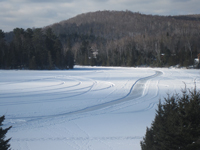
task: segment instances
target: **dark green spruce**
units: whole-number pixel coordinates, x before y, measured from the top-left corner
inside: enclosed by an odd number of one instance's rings
[[[10,146],[9,142],[11,139],[12,138],[8,139],[4,139],[6,138],[6,133],[7,135],[8,129],[9,131],[11,127],[9,127],[5,129],[2,128],[2,125],[4,124],[2,124],[5,119],[5,116],[1,116],[0,119],[0,150],[10,150]]]
[[[50,69],[48,70],[55,69],[72,69],[74,65],[74,56],[72,52],[68,52],[68,48],[62,45],[61,41],[60,40],[53,32],[51,28],[46,29],[48,30],[44,30],[41,28],[31,29],[29,28],[25,30],[21,28],[16,28],[9,34],[6,34],[7,38],[5,38],[5,34],[1,29],[0,32],[0,68],[3,69],[39,69]],[[8,40],[8,35],[9,35],[9,39]]]
[[[163,104],[160,102],[158,106],[157,112],[155,117],[150,128],[147,128],[146,133],[141,144],[141,149],[144,150],[200,150],[200,93],[195,89],[193,90],[184,90],[181,95],[176,94],[172,96],[168,96]]]

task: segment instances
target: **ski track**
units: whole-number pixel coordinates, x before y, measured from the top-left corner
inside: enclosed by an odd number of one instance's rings
[[[89,79],[80,80],[74,79],[73,80],[79,83],[76,84],[71,86],[69,86],[60,88],[56,88],[47,90],[40,90],[36,91],[24,92],[12,93],[0,94],[0,98],[24,98],[33,97],[36,99],[37,99],[46,94],[48,94],[48,96],[54,96],[54,98],[50,99],[49,98],[47,99],[43,98],[40,100],[29,101],[25,100],[25,101],[9,102],[1,102],[0,106],[13,105],[25,104],[45,102],[51,102],[56,100],[57,101],[61,101],[66,99],[67,98],[78,96],[85,94],[91,91],[96,92],[103,90],[105,90],[111,88],[115,86],[113,83],[109,82],[105,82],[101,81],[101,82],[104,86],[103,88],[99,88],[94,90],[92,90],[93,88],[97,83],[97,81]],[[86,86],[80,86],[85,83],[83,82],[88,82],[92,85]],[[66,81],[62,81],[64,85],[64,83]],[[43,93],[46,91],[48,93]],[[60,96],[60,95],[64,95],[65,96]],[[67,95],[68,94],[70,95]],[[55,97],[56,96],[58,97]]]
[[[67,79],[66,81],[62,80],[59,81],[63,83],[61,83],[57,85],[51,86],[46,86],[47,87],[53,87],[53,89],[44,90],[40,90],[45,88],[45,86],[44,86],[35,88],[31,88],[31,91],[27,92],[20,92],[19,94],[19,91],[23,90],[27,90],[27,88],[25,89],[19,89],[18,87],[17,91],[17,95],[13,95],[13,97],[20,95],[25,94],[31,93],[31,95],[26,95],[28,98],[28,96],[37,95],[41,95],[36,93],[38,92],[42,94],[46,94],[43,92],[47,91],[47,93],[52,93],[53,91],[53,94],[58,93],[62,93],[60,92],[54,92],[57,91],[63,90],[64,91],[69,88],[76,87],[82,84],[82,82],[83,81],[72,78],[67,78],[73,81],[74,80],[75,82],[79,82],[74,85],[68,86],[66,84]],[[6,94],[1,94],[0,97],[1,96],[0,99],[1,98],[9,98],[9,96],[5,97],[3,97],[1,95],[15,94],[16,93],[4,93]],[[66,85],[65,87],[55,88],[54,87],[54,86],[58,86],[61,85]],[[55,80],[51,79],[53,80],[51,81],[57,81]],[[37,89],[36,91],[32,89]],[[19,87],[20,86],[16,85],[17,86]]]
[[[125,102],[135,99],[142,96],[145,85],[146,82],[151,79],[159,76],[162,75],[162,72],[158,71],[155,71],[155,74],[150,76],[138,79],[132,86],[128,94],[121,98],[116,99],[111,101],[88,107],[78,110],[70,112],[68,112],[61,114],[52,115],[42,116],[27,117],[23,117],[17,118],[19,117],[11,118],[7,118],[10,119],[20,119],[24,120],[25,119],[29,119],[28,122],[33,121],[49,118],[52,118],[69,115],[75,115],[85,113],[92,111],[93,111],[105,108],[119,104]],[[87,88],[89,88],[88,90],[78,94],[75,96],[85,94],[91,90],[96,83],[94,80],[92,85]],[[21,102],[21,104],[25,104],[27,102]],[[37,101],[34,101],[34,103],[37,103]],[[13,105],[13,103],[8,104],[11,105]],[[65,96],[64,98],[66,98]],[[19,102],[18,103],[19,105]]]
[[[122,106],[116,106],[116,108],[110,109],[110,112],[115,113],[115,111],[117,111],[121,109],[122,109],[135,105],[143,103],[149,103],[149,105],[145,108],[139,110],[133,111],[127,111],[124,113],[135,113],[147,111],[154,108],[154,106],[158,103],[157,99],[155,102],[150,102],[153,100],[158,97],[159,93],[159,81],[161,80],[156,78],[154,82],[154,78],[147,80],[144,84],[144,89],[140,91],[142,92],[140,96],[133,98],[134,100],[134,102],[129,103],[125,102],[124,105],[119,104]],[[150,86],[152,86],[151,88],[155,88],[154,93],[156,93],[151,96],[150,93],[149,89],[150,89]],[[159,72],[159,75],[157,76],[161,76],[163,73],[164,72]],[[125,112],[121,112],[119,113],[123,113]]]
[[[31,93],[33,95],[34,93],[41,92],[39,93],[43,92],[47,92],[45,91],[50,92],[60,90],[66,90],[66,89],[78,86],[83,83],[80,81],[78,81],[78,83],[74,85],[57,88],[54,88],[55,87],[63,85],[66,85],[67,79],[66,81],[62,80],[58,80],[58,81],[62,82],[56,85],[49,86],[45,86],[32,88],[21,89],[17,88],[16,91],[17,92],[24,90],[30,89],[30,91],[28,92],[20,92],[20,94],[24,94],[24,93],[26,94]],[[49,87],[50,87],[54,89],[42,90],[46,88]],[[4,94],[0,94],[2,95],[13,94],[11,93],[6,93]],[[74,79],[70,79],[75,81],[77,80]],[[33,89],[37,89],[38,90],[33,90]],[[57,80],[52,80],[55,81]],[[12,91],[14,91],[13,89]]]
[[[10,139],[14,142],[28,142],[32,141],[30,142],[37,141],[96,141],[103,140],[101,141],[114,140],[130,140],[137,139],[141,139],[144,137],[138,136],[129,136],[127,137],[61,137],[45,138],[20,138]]]
[[[169,71],[167,72],[156,69],[154,74],[139,78],[137,81],[128,76],[129,77],[120,88],[116,87],[115,83],[109,81],[112,77],[110,73],[103,70],[91,71],[86,72],[78,76],[62,75],[50,76],[50,77],[26,80],[21,80],[10,82],[0,83],[1,92],[0,93],[0,99],[6,99],[0,103],[1,107],[29,104],[45,103],[66,101],[67,98],[73,98],[88,95],[94,95],[99,92],[104,91],[109,91],[106,95],[96,99],[98,103],[71,111],[60,112],[56,114],[32,115],[23,116],[7,115],[5,126],[13,125],[12,132],[19,132],[25,130],[23,129],[30,130],[36,128],[38,129],[47,126],[49,136],[30,138],[19,138],[15,137],[11,139],[11,142],[18,143],[18,148],[21,149],[31,150],[29,142],[48,141],[46,142],[60,141],[66,144],[74,150],[83,150],[81,149],[93,150],[91,143],[95,141],[101,143],[108,149],[113,150],[113,147],[107,141],[142,140],[142,136],[93,136],[88,133],[74,121],[86,117],[109,113],[113,114],[117,113],[121,114],[126,113],[138,113],[148,111],[155,108],[156,104],[158,104],[158,99],[160,94],[161,88],[170,89],[169,93],[184,86],[184,79],[179,79],[179,75],[186,76],[187,82],[186,84],[199,83],[200,78],[199,76],[195,76],[189,72],[176,70]],[[73,122],[78,134],[73,132],[69,129],[65,128],[63,130],[68,136],[66,137],[60,134],[60,132],[51,131],[51,128],[56,124],[62,124],[66,122]],[[120,90],[125,90],[126,87],[130,87],[128,93],[120,97],[106,101],[103,100],[109,98]],[[137,110],[130,111],[126,111],[126,108],[137,105],[145,102],[145,107]],[[43,85],[41,84],[31,88],[17,87],[24,84],[29,85],[36,82],[43,83],[48,83]],[[104,78],[99,80],[98,77],[89,78],[91,74],[99,75],[104,74]],[[8,89],[4,89],[3,86],[12,86],[12,92]],[[22,100],[12,101],[13,98],[22,98]],[[169,83],[163,84],[162,80],[169,80]],[[174,80],[180,80],[179,84],[173,83]],[[30,100],[24,100],[29,97],[35,98]],[[51,98],[45,98],[47,94]],[[72,82],[71,84],[67,84],[68,82]],[[4,74],[4,72],[0,72],[0,73]]]

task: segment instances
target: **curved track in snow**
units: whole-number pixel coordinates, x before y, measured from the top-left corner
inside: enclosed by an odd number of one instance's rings
[[[123,103],[128,101],[133,100],[142,96],[145,88],[145,85],[147,81],[162,75],[163,73],[160,71],[155,71],[155,74],[153,75],[138,79],[132,86],[128,94],[123,97],[107,102],[95,105],[81,109],[69,112],[57,114],[50,115],[44,116],[36,116],[15,118],[16,119],[28,119],[27,122],[30,121],[38,120],[43,119],[55,117],[65,116],[68,115],[72,115],[86,113],[88,112],[97,110],[105,108],[118,104]],[[90,89],[91,91],[91,88]]]
[[[146,82],[151,79],[159,76],[163,74],[161,71],[156,71],[156,73],[154,75],[143,78],[140,79],[135,82],[132,86],[128,94],[124,97],[108,102],[104,103],[89,107],[79,110],[72,112],[61,114],[59,115],[69,115],[83,113],[96,110],[100,109],[114,105],[128,101],[129,101],[142,96],[143,94],[144,89],[145,85]]]

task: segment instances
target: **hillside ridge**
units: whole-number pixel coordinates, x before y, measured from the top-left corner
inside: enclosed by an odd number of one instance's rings
[[[158,67],[179,66],[200,68],[199,60],[194,62],[200,52],[200,15],[163,16],[153,15],[147,15],[136,12],[126,11],[97,11],[78,15],[72,18],[47,26],[43,28],[29,29],[26,30],[17,28],[11,33],[5,35],[6,44],[2,38],[2,46],[7,47],[8,50],[3,50],[0,54],[2,58],[6,58],[5,55],[12,60],[7,62],[6,59],[2,60],[2,68],[15,68],[20,67],[39,68],[41,69],[46,68],[73,68],[74,62],[79,65],[104,66],[145,66]],[[11,58],[15,56],[17,57],[15,59]]]
[[[197,27],[195,26],[200,23],[200,15],[192,15],[170,16],[147,15],[138,12],[124,11],[98,11],[94,12],[90,12],[81,14],[67,20],[62,21],[46,27],[51,27],[57,35],[61,34],[64,32],[70,33],[87,34],[92,30],[92,31],[95,36],[99,36],[108,39],[119,39],[123,37],[130,36],[136,36],[139,34],[146,34],[153,35],[161,31],[166,33],[169,32],[174,32],[173,30],[177,28],[188,28],[192,29]]]

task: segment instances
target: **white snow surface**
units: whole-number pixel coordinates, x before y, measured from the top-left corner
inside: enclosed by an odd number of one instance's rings
[[[6,119],[4,123],[4,127],[12,126],[7,135],[7,138],[12,137],[10,142],[12,149],[19,150],[112,150],[140,150],[140,142],[145,134],[147,125],[149,128],[155,116],[159,99],[163,100],[168,94],[181,93],[181,91],[187,84],[187,88],[194,88],[194,82],[199,90],[200,84],[200,71],[194,69],[186,70],[188,69],[146,68],[110,67],[89,67],[75,66],[74,70],[39,71],[17,70],[0,70],[0,115],[5,115]]]

